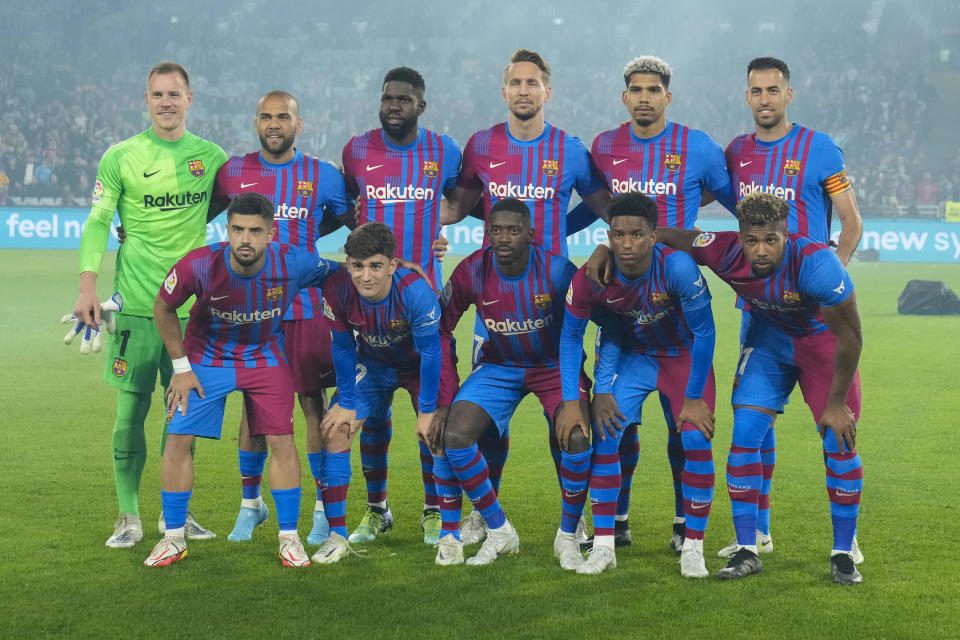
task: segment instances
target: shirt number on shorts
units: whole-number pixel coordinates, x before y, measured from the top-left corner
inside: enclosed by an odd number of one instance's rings
[[[737,371],[737,375],[743,375],[746,366],[749,358],[754,348],[752,347],[744,347],[741,352],[738,364]]]
[[[122,339],[119,354],[121,357],[125,355],[125,352],[131,332],[130,330],[124,330],[120,332]]]

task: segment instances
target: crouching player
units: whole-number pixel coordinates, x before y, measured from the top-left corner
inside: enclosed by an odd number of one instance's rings
[[[857,368],[862,346],[862,336],[853,283],[836,254],[829,247],[800,235],[786,233],[788,203],[770,194],[755,192],[737,203],[740,232],[706,233],[668,229],[661,240],[692,255],[697,262],[709,267],[749,303],[750,320],[736,371],[732,400],[734,412],[733,440],[726,470],[738,547],[734,556],[716,575],[721,579],[737,579],[763,570],[757,552],[758,502],[762,480],[760,447],[777,414],[781,413],[794,387],[798,383],[817,423],[822,442],[834,538],[830,562],[832,581],[843,585],[863,582],[852,553],[862,489],[862,466],[854,445],[862,401]]]
[[[463,490],[486,522],[488,534],[479,552],[465,562],[472,565],[489,564],[499,556],[519,551],[519,536],[505,515],[489,477],[487,460],[478,450],[478,439],[492,424],[502,437],[520,401],[531,392],[541,401],[550,429],[560,400],[558,351],[564,294],[576,269],[569,260],[534,243],[530,209],[523,201],[509,197],[495,202],[486,219],[487,247],[473,253],[456,267],[441,296],[441,336],[448,338],[471,303],[488,334],[475,360],[476,366],[459,391],[451,407],[441,407],[431,429],[431,447],[446,456],[435,455],[434,473],[441,498],[442,531],[436,561],[440,566],[463,563],[460,521]],[[560,461],[563,509],[554,547],[564,569],[575,569],[584,561],[574,534],[585,499],[591,446],[585,433],[576,433],[569,440]],[[444,359],[444,377],[455,374],[451,360]],[[589,379],[580,381],[584,389],[589,388]]]
[[[331,535],[313,556],[313,562],[334,564],[350,552],[345,522],[346,496],[351,477],[350,445],[365,419],[382,426],[389,419],[394,392],[401,387],[408,391],[417,413],[416,434],[424,445],[441,389],[440,377],[442,350],[439,329],[440,311],[436,295],[429,282],[414,271],[399,266],[395,254],[395,239],[389,227],[382,223],[372,221],[351,232],[346,241],[347,270],[329,279],[323,287],[323,313],[331,320],[333,358],[337,381],[337,395],[320,425],[324,446],[321,468],[323,476],[322,495]],[[369,506],[364,518],[374,532],[383,532],[392,526],[392,515],[385,503]],[[458,381],[454,379],[441,402],[448,404]]]
[[[594,530],[593,552],[577,573],[598,573],[617,566],[614,548],[614,519],[621,482],[618,449],[624,426],[641,422],[642,403],[651,392],[659,391],[682,440],[685,457],[682,480],[686,524],[680,562],[682,576],[703,578],[708,576],[701,547],[713,497],[714,475],[711,442],[714,430],[715,384],[712,368],[715,332],[708,288],[694,261],[687,255],[658,243],[657,207],[654,201],[637,191],[615,197],[608,208],[610,220],[609,238],[616,267],[608,285],[601,287],[587,278],[585,266],[574,275],[567,298],[560,350],[564,402],[557,417],[558,436],[585,424],[577,403],[577,371],[585,328],[589,317],[603,311],[618,320],[603,326],[601,350],[602,359],[609,358],[607,345],[619,342],[620,352],[612,387],[607,376],[599,375],[592,405],[595,431],[590,485]]]
[[[301,467],[293,435],[293,398],[291,374],[283,350],[281,319],[286,308],[303,287],[320,285],[339,265],[296,247],[272,243],[274,207],[264,196],[250,192],[234,198],[227,210],[228,242],[195,249],[174,265],[164,281],[153,307],[158,331],[173,361],[174,374],[167,393],[168,437],[161,468],[161,498],[166,527],[165,535],[143,564],[156,567],[172,564],[188,556],[183,533],[195,475],[190,450],[195,437],[220,438],[226,397],[231,391],[242,390],[251,435],[264,435],[271,451],[270,480],[279,526],[280,556],[284,566],[306,566],[310,564],[297,533],[301,496]],[[195,294],[196,298],[183,339],[175,311]]]

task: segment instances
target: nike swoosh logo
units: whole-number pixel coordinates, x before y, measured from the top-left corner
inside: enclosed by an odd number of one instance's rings
[[[625,158],[623,159],[614,159],[612,162],[613,165],[616,166],[626,161],[627,159]]]
[[[742,160],[739,164],[739,165],[741,168],[748,165],[752,163],[752,161],[748,161],[744,162]]]
[[[365,323],[361,322],[349,321],[349,324],[356,326],[362,327],[365,326]]]
[[[490,161],[489,168],[493,169],[503,165],[507,163],[505,162],[501,162],[497,163],[491,162]]]
[[[210,298],[211,302],[212,302],[224,299],[228,297],[230,297],[226,295],[223,296],[213,297]]]
[[[742,281],[730,280],[731,284],[740,285],[746,285],[750,284],[750,281]]]
[[[499,300],[487,301],[489,300],[485,300],[481,303],[485,306],[499,302]]]
[[[612,299],[608,299],[605,301],[609,304],[613,304],[617,302],[621,301],[625,299],[624,297],[620,297],[622,298]]]
[[[115,454],[114,458],[115,460],[120,461],[134,458],[138,454],[130,454],[132,455],[122,456],[116,456]]]
[[[161,170],[156,170],[151,173],[147,173],[145,170],[143,173],[143,177],[145,178],[149,178],[157,174]]]
[[[259,183],[247,183],[241,182],[241,186],[240,184],[241,189],[246,189],[246,188],[254,186]]]
[[[377,164],[379,165],[367,165],[366,167],[366,171],[368,171],[368,172],[381,167],[384,165],[380,164]]]
[[[700,503],[692,502],[690,505],[691,509],[701,510],[710,506],[710,503]]]

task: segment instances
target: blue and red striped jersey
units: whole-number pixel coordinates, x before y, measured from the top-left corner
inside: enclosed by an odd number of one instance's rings
[[[441,265],[432,252],[432,243],[439,235],[439,209],[443,192],[454,187],[459,173],[461,150],[452,138],[420,127],[417,139],[409,145],[401,147],[391,144],[385,139],[382,129],[374,129],[351,139],[343,148],[342,159],[348,191],[357,197],[358,223],[382,222],[392,229],[397,242],[396,257],[421,265],[435,289],[439,289],[442,282]]]
[[[711,192],[717,200],[731,206],[730,183],[722,148],[702,131],[667,121],[665,130],[656,136],[646,139],[635,136],[630,122],[600,134],[594,139],[591,154],[594,165],[605,178],[610,191],[615,194],[640,191],[656,201],[659,212],[658,226],[694,229],[703,190]]]
[[[563,298],[576,268],[567,258],[546,251],[538,245],[532,244],[527,269],[518,277],[506,277],[499,272],[493,250],[489,246],[474,252],[456,267],[440,296],[442,313],[440,329],[442,336],[451,336],[459,320],[471,303],[475,306],[477,315],[487,331],[489,337],[483,342],[476,362],[523,367],[558,367],[559,337],[563,319]]]
[[[567,256],[566,215],[573,188],[583,197],[605,187],[602,178],[593,168],[586,150],[580,140],[546,123],[544,132],[535,140],[523,141],[511,137],[506,123],[500,123],[488,129],[474,133],[465,147],[459,185],[469,189],[482,191],[485,216],[497,200],[507,197],[517,198],[527,203],[531,210],[536,242],[549,252]]]
[[[754,275],[750,264],[743,252],[738,232],[706,232],[698,235],[693,241],[692,256],[698,263],[710,268],[747,302],[752,321],[763,322],[788,335],[797,336],[815,334],[826,330],[820,311],[820,306],[833,306],[840,303],[853,293],[853,283],[836,254],[827,246],[800,234],[790,234],[787,239],[785,254],[782,263],[771,275],[761,278]]]
[[[323,309],[333,331],[347,332],[355,336],[358,346],[357,352],[360,360],[394,368],[419,368],[420,357],[414,343],[415,334],[437,333],[440,313],[437,297],[429,283],[416,273],[402,267],[395,270],[389,295],[379,302],[369,302],[358,293],[347,270],[342,270],[326,281],[323,287]]]
[[[601,287],[587,278],[586,267],[581,268],[573,277],[566,299],[566,309],[573,317],[584,321],[599,313],[606,318],[615,317],[620,319],[621,351],[641,353],[654,356],[675,356],[687,353],[692,345],[694,336],[683,313],[684,309],[695,310],[710,305],[711,297],[706,283],[695,262],[689,255],[658,243],[653,246],[651,263],[646,273],[632,280],[624,277],[618,269],[607,286]]]
[[[330,214],[338,216],[349,210],[343,179],[336,167],[327,162],[303,154],[295,148],[295,155],[289,162],[275,165],[264,160],[260,152],[231,157],[218,171],[213,195],[232,198],[247,192],[259,193],[269,199],[275,206],[274,227],[277,231],[273,241],[296,246],[316,254],[315,242],[318,238],[318,228],[326,210]],[[320,308],[320,294],[315,287],[300,292],[284,315],[284,319],[308,319],[316,316]]]
[[[266,264],[256,275],[242,276],[235,273],[230,264],[230,244],[225,242],[195,249],[174,265],[165,278],[159,294],[170,306],[179,307],[196,294],[196,302],[192,308],[185,333],[184,343],[190,362],[197,364],[219,367],[250,368],[276,366],[285,360],[281,327],[282,315],[303,287],[318,287],[332,274],[338,272],[339,264],[297,247],[271,242],[266,246]]]
[[[830,136],[793,123],[787,135],[777,141],[769,142],[758,140],[755,133],[743,134],[735,138],[725,149],[726,161],[734,196],[736,202],[754,191],[768,192],[785,200],[791,206],[787,222],[787,231],[804,235],[818,242],[829,244],[832,213],[832,196],[852,188],[845,172],[842,151]]]

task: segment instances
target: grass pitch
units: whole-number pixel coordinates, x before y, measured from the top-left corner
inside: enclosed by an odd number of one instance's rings
[[[193,511],[219,538],[190,544],[190,558],[169,568],[151,571],[140,564],[158,538],[160,390],[148,420],[149,455],[140,496],[146,539],[129,551],[104,547],[116,515],[109,442],[115,411],[115,394],[102,380],[103,354],[84,357],[60,342],[66,329],[56,321],[76,300],[75,252],[7,250],[0,252],[4,304],[0,310],[3,362],[0,385],[5,442],[0,451],[3,479],[0,506],[0,637],[314,637],[533,637],[588,638],[597,636],[718,638],[809,637],[858,638],[958,637],[955,618],[960,596],[956,535],[960,472],[955,464],[959,317],[900,317],[895,299],[909,278],[944,280],[960,292],[960,265],[858,264],[851,267],[865,330],[861,368],[864,402],[858,443],[866,472],[858,538],[866,557],[863,586],[842,589],[830,583],[827,556],[832,541],[819,441],[798,391],[777,424],[778,456],[772,501],[775,553],[763,556],[764,574],[734,583],[681,579],[676,558],[668,549],[673,500],[665,448],[665,427],[655,399],[647,406],[630,515],[634,546],[618,552],[619,568],[598,576],[576,576],[561,570],[551,553],[559,516],[559,497],[539,404],[527,398],[511,423],[512,450],[504,476],[501,501],[521,535],[521,553],[486,567],[436,567],[420,533],[421,489],[412,414],[406,397],[397,396],[390,476],[390,501],[397,525],[368,548],[367,558],[349,557],[336,565],[292,570],[279,565],[274,518],[245,545],[227,542],[240,499],[235,442],[240,397],[229,400],[223,441],[199,443]],[[717,326],[718,425],[714,451],[717,473],[716,496],[705,545],[708,569],[714,571],[724,564],[712,554],[729,541],[732,530],[724,473],[732,416],[728,401],[740,321],[729,289],[709,274]],[[354,477],[348,500],[348,528],[360,520],[365,494],[355,446]],[[302,533],[306,531],[315,493],[305,463]],[[472,318],[463,318],[458,339],[463,351],[468,343]],[[108,296],[111,274],[104,270],[99,293]],[[303,419],[297,414],[300,451]]]

